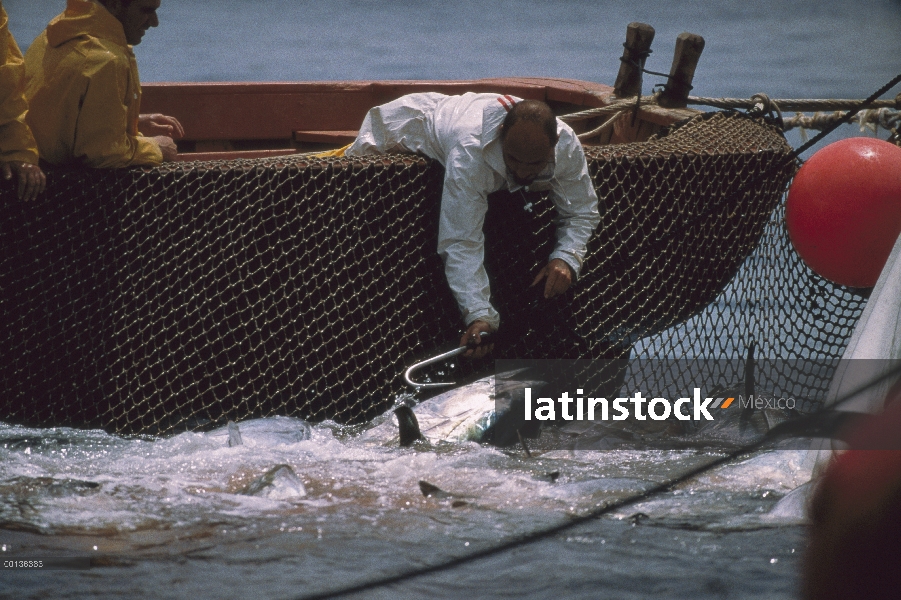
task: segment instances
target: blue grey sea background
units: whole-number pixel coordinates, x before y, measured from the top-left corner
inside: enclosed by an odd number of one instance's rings
[[[475,444],[453,444],[428,452],[394,448],[327,424],[316,425],[307,440],[305,424],[291,418],[272,418],[242,424],[244,446],[227,449],[225,432],[187,433],[165,439],[127,439],[96,431],[32,429],[0,424],[0,557],[71,554],[104,557],[105,565],[86,571],[0,572],[0,598],[299,598],[458,557],[588,511],[607,500],[636,492],[705,459],[690,451],[548,453],[533,461]],[[657,29],[648,69],[668,72],[676,36],[686,30],[707,39],[692,94],[746,98],[761,91],[773,98],[864,98],[901,71],[901,0],[779,0],[651,2],[568,1],[260,0],[162,0],[157,27],[135,48],[143,81],[269,81],[427,79],[545,76],[614,83],[627,24],[639,20]],[[664,495],[570,531],[492,558],[353,596],[380,598],[648,598],[796,598],[806,530],[797,519],[778,519],[767,514],[779,498],[806,479],[802,452],[770,451],[717,470]],[[5,0],[11,30],[23,51],[64,4],[63,0]],[[279,499],[236,495],[234,491],[276,464],[291,464],[306,492]],[[467,499],[466,507],[422,497],[416,484],[424,478]],[[849,125],[826,140],[869,134]],[[561,471],[556,484],[541,478],[552,469]],[[639,511],[649,516],[636,524],[628,517]],[[792,132],[788,142],[798,147],[801,134]],[[645,92],[661,78],[647,76]]]

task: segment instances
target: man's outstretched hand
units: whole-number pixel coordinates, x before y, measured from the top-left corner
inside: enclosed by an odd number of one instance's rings
[[[544,298],[549,299],[566,292],[572,284],[573,278],[573,274],[571,269],[567,263],[559,258],[555,258],[548,263],[537,275],[530,287],[537,285],[542,279],[546,278],[544,289]]]
[[[460,346],[474,346],[462,355],[465,357],[478,359],[484,357],[494,349],[494,343],[482,343],[482,332],[492,333],[494,330],[486,321],[476,320],[471,323],[462,337],[460,342]]]
[[[560,259],[553,259],[538,273],[530,287],[534,287],[546,278],[543,296],[548,299],[564,293],[569,289],[573,280],[573,272],[567,263]],[[470,324],[460,340],[460,346],[471,346],[462,356],[476,359],[484,357],[493,350],[494,344],[490,342],[483,343],[481,332],[491,333],[495,331],[486,321],[476,320]]]
[[[181,139],[184,135],[184,129],[176,118],[156,113],[154,114],[143,114],[139,115],[139,128],[142,134],[148,137],[164,136],[174,139]]]

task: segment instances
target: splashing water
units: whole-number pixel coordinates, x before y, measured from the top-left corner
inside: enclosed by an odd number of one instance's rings
[[[206,433],[185,432],[163,440],[147,437],[125,438],[97,431],[0,426],[0,540],[19,553],[49,547],[58,554],[75,540],[93,540],[108,559],[108,573],[178,556],[182,561],[198,552],[205,556],[204,568],[225,563],[248,567],[268,555],[274,569],[286,560],[318,560],[332,572],[348,571],[343,578],[323,577],[321,571],[301,570],[304,587],[296,595],[381,576],[389,564],[393,573],[534,531],[635,493],[712,459],[712,454],[691,450],[560,451],[556,431],[536,442],[531,460],[521,448],[502,449],[465,442],[398,447],[389,412],[366,431],[329,422],[313,425],[294,418],[274,417],[239,423],[242,444],[230,446],[228,427]],[[612,551],[623,535],[633,535],[628,553],[617,553],[611,563],[621,570],[635,563],[630,551],[641,549],[650,565],[661,568],[679,554],[724,549],[723,541],[705,545],[702,540],[726,535],[784,537],[775,526],[800,522],[790,515],[775,520],[766,515],[778,499],[810,477],[802,466],[804,451],[767,451],[707,474],[662,496],[622,509],[593,528],[581,527],[552,543],[581,548],[574,557],[555,548],[579,582],[595,571],[595,563],[581,565],[585,552]],[[227,584],[222,580],[224,597],[238,597],[248,582]],[[467,579],[449,578],[446,598],[456,596]],[[480,577],[490,577],[498,564],[488,561],[474,568]],[[146,576],[152,581],[169,578],[168,569],[157,567]],[[418,482],[436,485],[442,492],[425,498]],[[697,538],[686,547],[686,531]],[[538,544],[528,552],[547,552]]]

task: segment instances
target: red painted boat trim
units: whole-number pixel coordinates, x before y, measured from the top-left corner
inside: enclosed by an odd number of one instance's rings
[[[612,87],[592,82],[549,78],[500,78],[460,81],[378,81],[267,83],[148,83],[143,85],[142,112],[159,112],[178,118],[186,130],[186,140],[292,140],[294,132],[356,131],[369,108],[390,101],[408,93],[428,91],[456,94],[468,91],[501,93],[579,107],[603,106],[612,92]]]

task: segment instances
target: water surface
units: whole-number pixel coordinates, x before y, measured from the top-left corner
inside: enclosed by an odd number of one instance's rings
[[[0,426],[0,556],[70,553],[103,555],[106,565],[86,572],[0,573],[0,598],[62,598],[294,598],[445,560],[564,520],[669,477],[711,456],[687,451],[569,453],[546,448],[533,460],[519,453],[463,443],[426,451],[373,442],[327,425],[315,426],[311,440],[297,439],[297,420],[271,419],[243,425],[245,445],[228,449],[224,432],[186,433],[167,439],[126,439],[104,433]],[[616,77],[627,23],[642,20],[658,31],[647,68],[668,72],[676,35],[687,30],[707,39],[692,93],[703,96],[840,97],[863,98],[901,71],[901,2],[892,0],[700,2],[499,1],[245,0],[163,0],[157,27],[136,50],[143,81],[277,81],[391,79],[460,79],[513,76],[548,76],[612,83]],[[795,598],[805,528],[766,517],[776,500],[807,478],[799,453],[766,452],[717,471],[665,495],[539,543],[453,570],[373,592],[364,597],[463,597],[774,598]],[[12,31],[23,50],[64,4],[63,0],[5,0]],[[254,478],[281,463],[292,466],[306,494],[279,500],[238,494]],[[421,478],[440,486],[465,503],[424,498],[417,484]],[[848,126],[829,139],[860,134]],[[561,474],[553,484],[544,477],[553,470]],[[647,76],[645,92],[661,79]]]

